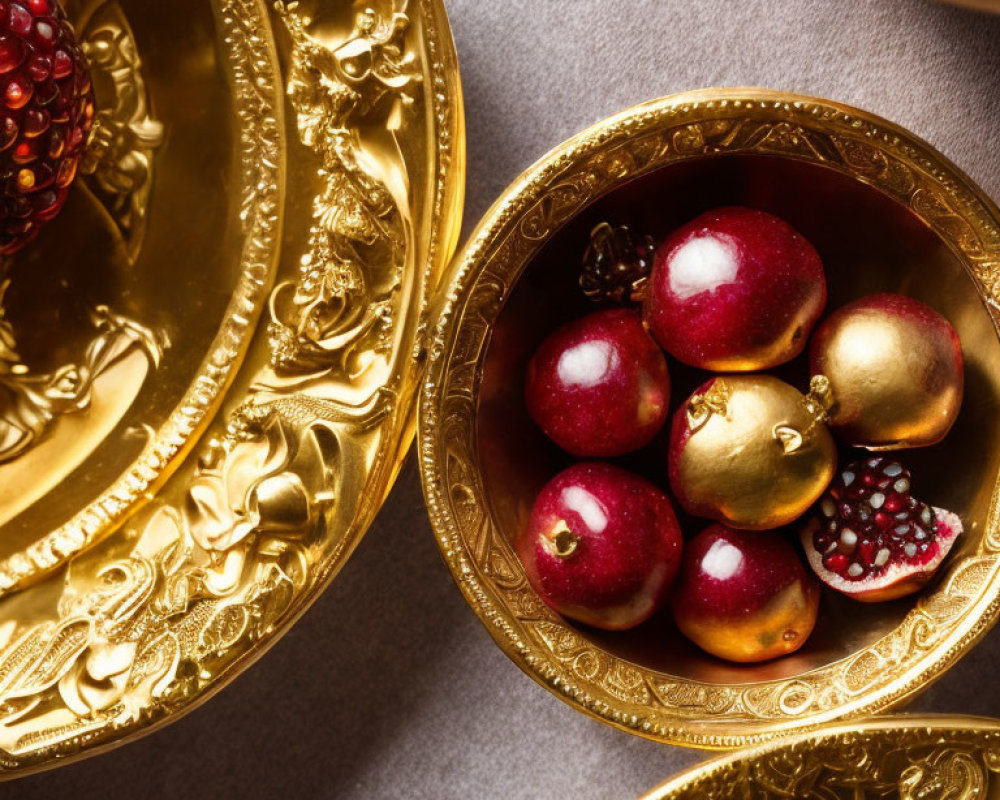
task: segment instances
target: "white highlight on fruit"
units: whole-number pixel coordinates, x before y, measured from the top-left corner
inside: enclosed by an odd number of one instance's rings
[[[880,567],[885,565],[888,561],[891,554],[890,550],[887,548],[881,548],[878,552],[874,561],[875,566]]]
[[[716,540],[704,555],[701,564],[702,570],[711,577],[721,581],[729,579],[739,571],[742,565],[743,557],[739,549],[722,540]]]
[[[717,236],[708,235],[691,239],[675,251],[670,259],[669,281],[671,290],[678,299],[684,300],[706,291],[710,292],[735,281],[738,270],[738,254],[734,245]]]
[[[852,530],[846,527],[841,534],[840,541],[847,547],[854,547],[857,543],[857,534]]]
[[[578,514],[589,529],[596,533],[602,532],[607,525],[607,517],[599,501],[589,492],[579,486],[572,486],[564,489],[562,495],[563,502],[568,509]]]
[[[884,503],[885,499],[885,495],[879,492],[875,492],[871,497],[869,501],[872,508],[877,509],[881,508]]]
[[[909,481],[905,478],[901,478],[896,481],[893,487],[897,493],[904,493],[908,491],[910,487]]]
[[[863,568],[860,564],[856,563],[852,563],[848,569],[848,575],[852,577],[859,577],[863,572]]]
[[[856,477],[854,473],[849,471],[844,471],[842,474],[842,480],[845,487],[851,486],[854,481]]]
[[[907,556],[912,558],[916,555],[917,551],[917,547],[913,542],[907,543],[904,547],[904,551]]]
[[[557,370],[560,379],[564,384],[589,388],[601,382],[607,373],[618,366],[618,353],[609,343],[601,341],[587,341],[566,350],[559,359]]]

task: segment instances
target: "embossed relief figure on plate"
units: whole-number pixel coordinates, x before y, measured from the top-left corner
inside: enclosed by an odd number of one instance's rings
[[[128,555],[96,567],[85,558],[70,565],[56,619],[18,630],[8,623],[0,631],[0,745],[8,754],[39,755],[83,736],[138,721],[151,707],[163,711],[200,689],[208,678],[224,665],[235,644],[265,635],[307,580],[309,531],[313,529],[328,479],[322,433],[316,428],[295,440],[286,439],[284,423],[273,416],[259,423],[245,421],[222,440],[209,443],[181,506],[162,506],[148,517]]]
[[[272,294],[270,333],[273,366],[279,374],[316,377],[325,374],[349,381],[363,374],[373,360],[373,353],[386,354],[390,350],[395,297],[401,285],[407,243],[412,235],[408,213],[406,167],[395,138],[413,102],[410,92],[421,78],[412,55],[405,52],[404,37],[408,27],[407,0],[394,0],[391,13],[383,15],[366,6],[356,16],[353,30],[345,42],[331,50],[314,39],[296,3],[275,5],[294,44],[286,93],[296,114],[301,141],[321,158],[318,174],[324,186],[313,202],[313,222],[297,280],[280,285]],[[361,126],[385,129],[396,151],[391,158],[377,158],[362,144]]]

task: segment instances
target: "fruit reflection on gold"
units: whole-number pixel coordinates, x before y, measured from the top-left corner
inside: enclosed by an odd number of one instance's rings
[[[708,653],[734,662],[749,663],[767,660],[797,651],[808,638],[816,622],[820,593],[818,582],[806,571],[793,545],[782,535],[740,531],[716,523],[699,534],[687,545],[672,601],[675,620],[681,632]]]
[[[811,346],[811,370],[828,377],[835,402],[830,411],[830,427],[848,443],[878,451],[935,444],[948,433],[959,412],[963,394],[963,361],[959,337],[945,318],[928,306],[904,295],[883,293],[861,298],[830,315],[817,330]]]
[[[676,412],[671,433],[669,461],[671,486],[677,499],[689,513],[723,522],[735,528],[763,530],[784,526],[802,515],[827,487],[836,469],[836,448],[824,421],[831,400],[828,382],[821,376],[814,376],[810,393],[805,396],[788,384],[769,375],[730,375],[717,377],[702,385]]]

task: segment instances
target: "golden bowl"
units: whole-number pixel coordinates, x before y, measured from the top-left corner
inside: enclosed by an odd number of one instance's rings
[[[1000,584],[1000,531],[995,495],[1000,467],[1000,345],[994,320],[1000,312],[1000,211],[948,160],[912,134],[870,114],[829,101],[758,89],[709,89],[646,103],[599,123],[557,147],[523,174],[494,204],[454,263],[432,340],[419,413],[419,445],[425,493],[439,545],[460,589],[501,648],[529,675],[581,711],[630,732],[665,742],[712,748],[737,747],[841,718],[858,717],[898,705],[937,677],[984,635],[996,619]],[[816,245],[826,264],[832,308],[871,291],[901,291],[929,302],[950,319],[961,335],[966,358],[967,392],[963,412],[945,443],[906,454],[927,500],[960,513],[967,531],[935,581],[918,598],[865,606],[839,596],[824,596],[816,631],[803,649],[791,656],[755,666],[733,666],[705,655],[681,637],[665,613],[628,633],[609,634],[576,625],[551,612],[529,585],[511,544],[543,482],[568,462],[531,423],[522,404],[522,377],[527,359],[548,331],[589,308],[575,281],[590,229],[599,221],[630,222],[657,237],[711,206],[747,204],[784,216]],[[665,454],[655,446],[632,463],[666,486]],[[671,364],[675,402],[700,381],[696,373]],[[801,385],[805,367],[788,371]]]
[[[646,794],[641,800],[741,800],[745,798],[820,797],[830,800],[853,800],[860,797],[907,800],[922,798],[941,800],[985,800],[1000,798],[1000,720],[972,717],[933,716],[890,717],[853,724],[832,726],[810,733],[800,734],[709,761],[679,775]]]

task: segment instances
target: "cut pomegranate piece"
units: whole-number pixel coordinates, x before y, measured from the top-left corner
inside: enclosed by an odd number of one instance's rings
[[[930,506],[911,495],[911,472],[897,460],[885,457],[873,457],[851,464],[839,474],[819,502],[801,533],[803,547],[813,571],[831,588],[864,602],[891,600],[916,592],[929,581],[962,531],[962,524],[957,514]]]

